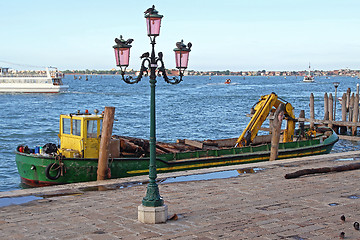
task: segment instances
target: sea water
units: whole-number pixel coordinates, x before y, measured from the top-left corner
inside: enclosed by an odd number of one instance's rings
[[[246,115],[261,96],[274,92],[282,99],[291,103],[295,109],[295,117],[303,108],[309,118],[309,97],[312,92],[315,98],[315,116],[319,119],[324,118],[323,107],[324,92],[334,93],[333,82],[340,82],[338,89],[338,98],[350,87],[354,93],[359,79],[348,77],[316,77],[314,83],[303,83],[301,77],[289,76],[285,77],[251,77],[229,76],[212,76],[210,81],[209,76],[186,76],[183,82],[177,85],[166,84],[161,77],[157,77],[156,96],[156,119],[157,141],[170,142],[185,138],[198,140],[224,138],[234,138],[239,136],[250,120]],[[49,143],[58,144],[59,114],[76,113],[79,109],[82,113],[87,109],[91,112],[97,108],[101,113],[106,105],[116,107],[113,134],[149,139],[150,88],[149,79],[145,77],[139,83],[130,85],[122,81],[119,76],[107,75],[88,75],[88,82],[84,76],[80,80],[71,75],[67,75],[63,81],[70,87],[66,93],[58,94],[0,94],[0,192],[22,188],[15,161],[14,151],[18,145],[27,145],[32,148]],[[333,147],[333,152],[360,150],[360,145],[356,142],[341,140]],[[341,105],[337,101],[337,121],[341,116]],[[227,78],[231,78],[231,84],[223,84]]]

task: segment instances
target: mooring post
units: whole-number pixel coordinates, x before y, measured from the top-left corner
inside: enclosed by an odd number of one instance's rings
[[[347,95],[345,92],[342,97],[342,121],[346,121],[346,109]]]
[[[350,99],[351,94],[351,90],[352,89],[348,88],[346,93],[346,97],[347,97],[345,102],[346,104],[346,110],[349,111]]]
[[[280,138],[281,128],[282,120],[284,116],[285,106],[282,102],[276,110],[274,115],[274,119],[272,123],[271,129],[272,129],[271,148],[270,157],[269,161],[271,161],[276,160],[276,159],[278,155],[278,150]]]
[[[107,175],[108,169],[108,163],[109,151],[110,143],[112,132],[114,119],[115,107],[105,107],[101,136],[99,153],[98,166],[97,176],[97,180],[105,180]]]
[[[329,110],[328,99],[328,95],[326,92],[324,95],[324,120],[329,120]]]
[[[352,120],[354,123],[358,122],[359,108],[359,94],[356,94],[355,97],[354,101],[353,114],[353,118]],[[352,135],[355,136],[357,135],[357,128],[358,127],[354,126],[352,128]]]
[[[299,121],[299,125],[300,133],[301,137],[305,137],[305,132],[304,128],[305,130],[305,125],[304,121]],[[300,110],[299,118],[305,118],[305,110]]]
[[[342,121],[345,122],[346,122],[347,109],[346,105],[347,101],[347,95],[345,92],[342,97]],[[345,134],[347,130],[347,127],[345,126],[341,126],[340,129],[340,134]]]
[[[314,110],[314,97],[313,93],[311,93],[310,98],[310,128],[313,128],[314,126],[315,113]]]
[[[348,121],[352,121],[353,117],[354,101],[355,97],[353,92],[350,99],[349,108],[349,114]]]
[[[330,128],[334,128],[333,127],[332,121],[334,120],[333,117],[333,97],[331,92],[329,95],[328,101],[329,111],[329,116],[330,124],[328,125]]]

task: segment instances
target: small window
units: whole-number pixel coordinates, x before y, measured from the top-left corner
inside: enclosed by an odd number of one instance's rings
[[[70,134],[71,123],[70,119],[66,118],[61,119],[64,121],[62,122],[63,128],[63,133],[66,134]]]
[[[87,137],[90,138],[96,138],[97,136],[97,120],[88,120],[87,123]]]
[[[81,136],[81,120],[77,120],[73,119],[73,123],[72,134],[77,136]]]

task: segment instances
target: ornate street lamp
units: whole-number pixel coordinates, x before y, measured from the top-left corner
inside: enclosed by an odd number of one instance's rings
[[[129,64],[130,52],[130,48],[133,47],[129,44],[134,40],[132,39],[128,39],[126,42],[122,37],[122,35],[120,35],[120,39],[117,39],[116,37],[115,42],[118,44],[114,46],[113,47],[115,51],[116,65],[120,67],[121,68],[121,72],[124,73]]]
[[[115,38],[116,45],[113,47],[115,51],[116,63],[120,68],[123,81],[129,84],[137,83],[141,80],[144,73],[149,74],[150,78],[151,95],[150,100],[150,152],[149,175],[149,183],[147,187],[146,196],[142,199],[142,204],[139,208],[139,220],[146,223],[156,223],[165,222],[167,217],[167,207],[166,210],[165,219],[154,219],[146,220],[144,216],[140,216],[140,212],[142,213],[150,211],[149,216],[155,216],[158,211],[144,208],[155,208],[165,206],[163,200],[160,196],[158,186],[156,182],[157,175],[156,166],[156,129],[155,125],[156,121],[155,102],[155,96],[156,76],[161,74],[166,83],[175,84],[180,83],[188,64],[189,53],[191,50],[192,43],[185,45],[182,41],[176,43],[175,53],[176,61],[176,66],[179,70],[179,77],[168,78],[163,60],[163,53],[159,52],[157,58],[155,52],[155,39],[158,35],[159,37],[162,15],[159,15],[154,5],[145,11],[145,15],[147,27],[147,31],[152,47],[151,54],[148,52],[143,53],[141,57],[142,61],[139,75],[135,79],[131,76],[125,76],[125,72],[126,68],[129,64],[130,50],[133,39],[124,40],[121,35],[119,39]]]
[[[335,116],[336,118],[336,108],[337,94],[337,89],[340,83],[341,82],[333,82],[333,84],[335,88],[335,99],[334,108],[334,112],[333,121],[336,121]]]

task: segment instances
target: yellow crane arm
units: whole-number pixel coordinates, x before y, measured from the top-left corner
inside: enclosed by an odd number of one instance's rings
[[[257,134],[261,126],[266,119],[270,112],[270,111],[274,110],[283,102],[279,100],[277,95],[274,92],[270,94],[262,96],[254,108],[255,112],[249,123],[241,135],[236,142],[235,147],[239,146],[240,147],[249,145],[253,141]],[[288,121],[287,128],[284,133],[284,142],[292,141],[294,133],[295,125],[294,119],[293,108],[290,103],[285,103],[285,117]],[[272,108],[275,107],[275,109]]]

